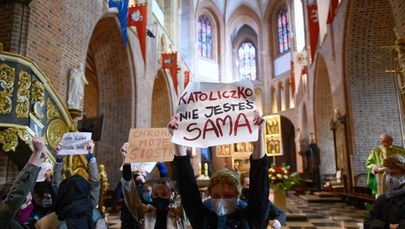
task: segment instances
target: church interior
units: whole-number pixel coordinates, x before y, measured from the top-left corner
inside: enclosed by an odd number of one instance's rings
[[[109,217],[110,228],[120,228],[119,213],[109,200],[121,177],[121,146],[127,141],[131,128],[165,128],[176,110],[177,101],[190,82],[230,83],[242,80],[251,80],[256,97],[255,106],[266,119],[265,136],[267,158],[272,166],[288,166],[289,170],[296,173],[300,181],[285,192],[283,209],[287,214],[287,221],[283,228],[361,228],[363,220],[375,199],[367,185],[367,159],[371,150],[380,144],[380,134],[389,133],[395,146],[405,147],[405,2],[401,0],[129,0],[62,0],[58,1],[34,0],[0,0],[0,184],[13,182],[30,157],[32,150],[31,140],[34,135],[42,136],[46,142],[46,156],[42,160],[52,164],[56,162],[58,144],[64,134],[70,132],[92,132],[101,180],[102,196],[99,203],[101,211]],[[207,181],[212,174],[225,167],[241,173],[249,172],[249,159],[253,146],[250,141],[201,148],[189,147],[189,152],[202,197],[207,197]],[[86,155],[70,155],[64,161],[65,175],[80,174],[88,178]],[[173,177],[172,161],[165,161],[169,177]],[[158,176],[159,172],[155,167],[149,176]],[[278,198],[274,192],[272,199],[277,202]]]

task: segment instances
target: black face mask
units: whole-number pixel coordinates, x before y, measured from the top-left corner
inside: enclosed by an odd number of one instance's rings
[[[153,198],[152,201],[152,206],[154,206],[158,211],[162,211],[168,208],[168,207],[170,203],[170,199],[160,198],[162,197],[156,197],[158,198]]]
[[[249,198],[249,189],[247,188],[243,188],[242,190],[242,194],[244,197],[244,199],[245,197],[247,201]]]

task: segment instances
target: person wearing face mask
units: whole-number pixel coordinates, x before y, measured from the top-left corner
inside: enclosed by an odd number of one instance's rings
[[[49,168],[45,173],[45,180],[42,182],[37,182],[37,183],[34,188],[33,197],[34,210],[31,212],[29,226],[33,227],[37,221],[48,214],[52,212],[53,208],[53,201],[56,197],[52,184],[52,180],[51,175],[52,172]]]
[[[139,223],[141,228],[154,228],[158,229],[173,228],[186,228],[184,221],[183,211],[181,206],[175,207],[172,204],[175,197],[175,190],[172,181],[167,177],[158,178],[152,185],[152,205],[147,205],[143,204],[137,190],[136,183],[131,174],[130,164],[124,164],[123,169],[123,177],[121,181],[123,189],[125,203],[128,208],[134,217]]]
[[[0,205],[0,228],[13,229],[26,228],[25,224],[33,208],[31,191],[33,190],[39,171],[40,171],[42,162],[41,157],[45,150],[45,143],[43,139],[39,137],[33,137],[32,141],[33,151],[28,162],[20,172],[6,196],[2,198]]]
[[[373,194],[377,196],[384,193],[379,193],[377,186],[377,174],[382,167],[384,159],[390,155],[397,154],[405,155],[405,150],[401,147],[393,145],[393,140],[392,136],[387,133],[383,133],[380,137],[380,145],[372,149],[369,155],[366,163],[367,171],[367,187],[371,189]]]
[[[253,124],[259,125],[259,136],[254,145],[254,149],[250,159],[250,184],[249,195],[254,198],[250,199],[246,208],[239,208],[237,205],[238,198],[241,193],[241,186],[239,178],[235,173],[228,169],[220,170],[211,177],[208,187],[208,191],[211,196],[212,210],[208,209],[202,202],[190,160],[186,153],[185,147],[175,144],[174,145],[175,158],[174,159],[175,170],[178,178],[177,182],[182,200],[183,207],[191,224],[194,229],[217,228],[252,228],[258,229],[267,228],[265,217],[269,202],[268,198],[269,192],[269,181],[267,173],[268,163],[264,150],[263,129],[265,125],[265,121],[256,110]],[[169,134],[173,135],[173,131],[178,128],[177,118],[173,116],[168,125]]]
[[[405,160],[405,156],[398,154],[387,156],[387,158],[384,161],[383,165],[386,169],[386,173],[391,177],[392,181],[392,190],[384,194],[379,196],[376,200],[371,209],[368,216],[364,220],[364,229],[373,228],[405,228]]]

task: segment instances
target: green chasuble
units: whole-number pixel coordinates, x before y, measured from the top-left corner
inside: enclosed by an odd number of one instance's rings
[[[383,145],[379,145],[379,146],[371,150],[371,151],[366,164],[368,173],[367,174],[367,187],[368,187],[372,190],[373,194],[377,194],[377,183],[375,175],[372,172],[374,165],[378,165],[379,167],[383,167],[383,163],[385,158],[390,155],[395,154],[401,154],[405,156],[405,151],[402,147],[396,146],[392,146],[386,149]]]

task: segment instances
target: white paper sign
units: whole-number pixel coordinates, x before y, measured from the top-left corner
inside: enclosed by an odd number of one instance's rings
[[[205,148],[211,146],[228,144],[240,142],[256,141],[258,137],[258,126],[253,124],[255,105],[255,96],[253,87],[249,79],[228,84],[224,83],[212,83],[190,82],[182,95],[180,95],[176,112],[178,119],[178,129],[174,131],[172,142],[182,145],[188,146]]]
[[[91,139],[92,133],[90,132],[70,132],[64,134],[61,141],[61,150],[57,153],[60,155],[68,155],[87,154],[88,152],[87,148],[88,143]]]
[[[43,162],[41,165],[41,169],[37,177],[36,183],[37,182],[41,182],[45,181],[45,174],[48,169],[52,170],[53,165],[51,163]]]
[[[145,171],[149,173],[151,173],[151,172],[156,164],[156,162],[148,162],[142,163],[142,162],[140,163],[131,163],[131,170],[132,172],[137,171]],[[120,170],[122,171],[123,167],[121,166]]]

